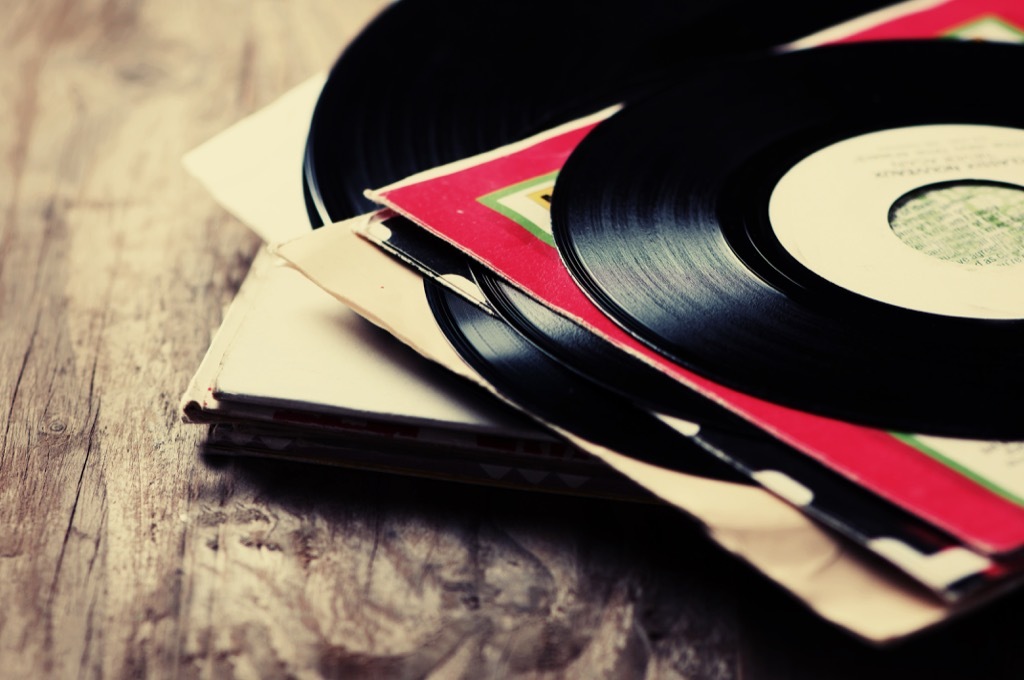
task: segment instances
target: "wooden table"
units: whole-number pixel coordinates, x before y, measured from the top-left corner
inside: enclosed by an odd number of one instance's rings
[[[0,492],[0,677],[557,677],[742,678],[903,677],[1019,677],[1020,596],[1011,596],[957,623],[889,650],[870,649],[817,619],[777,588],[706,541],[698,527],[667,508],[532,495],[268,461],[202,459],[205,428],[181,424],[177,402],[260,243],[180,169],[181,154],[332,62],[341,48],[384,3],[380,0],[41,1],[4,3],[0,57]]]

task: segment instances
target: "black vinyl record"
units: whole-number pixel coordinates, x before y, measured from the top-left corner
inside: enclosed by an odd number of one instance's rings
[[[679,3],[660,0],[518,0],[514,2],[479,2],[475,0],[399,0],[383,12],[348,47],[333,68],[314,113],[306,149],[304,183],[311,220],[317,225],[350,217],[375,207],[361,195],[366,188],[378,188],[425,169],[483,152],[657,88],[680,71],[719,55],[765,50],[890,3],[886,0],[788,0],[768,4],[751,0],[688,0]]]
[[[969,183],[990,175],[997,164],[1023,167],[1024,96],[1007,82],[1007,74],[1024,72],[1024,48],[1008,45],[921,41],[838,46],[746,60],[702,71],[673,88],[627,108],[599,126],[577,147],[559,176],[551,212],[556,243],[572,274],[599,306],[631,332],[678,363],[730,387],[801,409],[894,430],[989,438],[1024,438],[1024,322],[1013,311],[998,318],[910,308],[855,291],[808,267],[792,247],[783,245],[769,207],[784,178],[807,159],[882,134],[936,134],[939,148],[947,131],[1004,135],[979,151],[969,138],[925,162],[913,157],[936,152],[925,147],[889,148],[884,173],[909,175],[922,186],[954,169]],[[919,272],[955,270],[901,244],[896,255],[922,262],[903,274],[909,290]],[[801,226],[811,235],[857,209],[837,200],[827,219]],[[1024,221],[1012,216],[999,225],[1019,241]],[[811,184],[793,206],[795,214],[818,198]],[[872,160],[868,143],[853,163]],[[1003,182],[990,182],[1013,192],[1024,188]],[[816,161],[815,171],[834,172],[830,165]],[[901,153],[912,160],[902,164],[892,160]]]
[[[712,425],[734,428],[740,425],[739,418],[731,412],[642,361],[617,348],[592,332],[551,310],[480,266],[472,266],[473,275],[488,301],[505,321],[538,349],[565,367],[644,408],[660,413],[698,422],[703,426]]]
[[[564,366],[539,350],[502,320],[485,312],[460,296],[429,280],[424,280],[428,302],[442,331],[463,359],[506,397],[529,412],[547,422],[635,459],[682,472],[738,482],[746,481],[738,472],[622,397],[599,386]]]

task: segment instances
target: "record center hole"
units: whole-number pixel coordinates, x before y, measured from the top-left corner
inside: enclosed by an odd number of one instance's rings
[[[975,180],[964,180],[932,184],[920,187],[900,197],[889,210],[889,223],[897,237],[907,245],[932,257],[965,265],[1006,266],[1024,262],[1024,187],[1004,183]]]

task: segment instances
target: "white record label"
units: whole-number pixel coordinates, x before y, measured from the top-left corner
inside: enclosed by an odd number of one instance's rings
[[[981,125],[926,125],[883,130],[845,139],[810,154],[787,171],[774,187],[769,203],[769,216],[775,235],[787,252],[808,269],[837,285],[864,296],[908,309],[956,317],[995,319],[1024,319],[1024,129]]]

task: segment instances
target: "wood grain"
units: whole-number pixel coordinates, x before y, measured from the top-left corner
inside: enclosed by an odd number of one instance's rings
[[[910,666],[936,677],[1013,677],[1018,623],[1006,623],[1023,602],[1015,595],[961,622],[892,650],[871,650],[822,623],[761,578],[705,541],[699,528],[668,508],[531,495],[275,462],[206,460],[199,454],[205,429],[181,424],[176,403],[259,245],[256,238],[214,204],[180,168],[181,154],[332,62],[342,47],[384,3],[380,0],[38,1],[3,1],[0,49],[0,438],[0,677],[665,678],[898,677]]]

